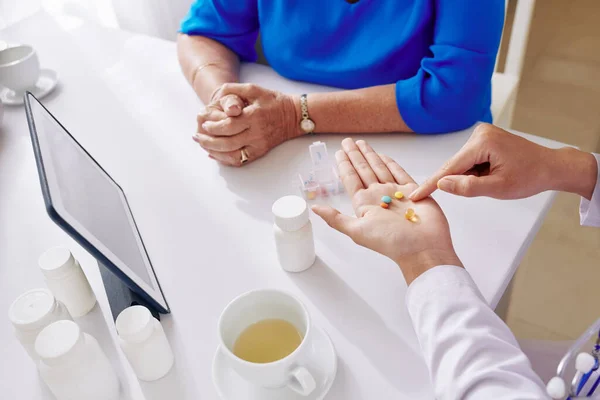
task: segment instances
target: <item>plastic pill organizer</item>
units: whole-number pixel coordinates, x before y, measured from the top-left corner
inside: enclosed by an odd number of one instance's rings
[[[301,192],[306,200],[313,200],[322,197],[327,197],[339,194],[344,191],[336,166],[331,160],[327,151],[326,143],[319,141],[309,145],[309,150],[312,166],[304,171],[300,172],[298,176],[300,183],[299,188]]]

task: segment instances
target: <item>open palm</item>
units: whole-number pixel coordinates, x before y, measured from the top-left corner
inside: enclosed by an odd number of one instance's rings
[[[336,152],[336,160],[345,189],[351,198],[356,218],[349,217],[330,207],[324,206],[314,206],[313,211],[320,216],[333,228],[349,236],[358,244],[387,256],[399,264],[406,276],[405,265],[408,269],[416,263],[421,263],[428,258],[434,258],[433,263],[442,263],[436,259],[440,257],[449,258],[445,263],[459,263],[452,246],[448,223],[439,205],[431,198],[415,203],[404,197],[400,199],[394,199],[394,193],[398,191],[408,195],[417,188],[417,184],[395,161],[386,156],[378,154],[364,141],[360,140],[355,143],[352,139],[345,139],[342,143],[343,150]],[[389,196],[393,199],[388,209],[381,207],[381,196]],[[409,221],[405,215],[408,208],[415,210],[416,218]]]

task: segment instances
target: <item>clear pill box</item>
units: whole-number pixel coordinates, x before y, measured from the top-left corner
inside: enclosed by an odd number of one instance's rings
[[[313,200],[319,197],[327,197],[336,195],[343,192],[343,187],[335,164],[331,162],[325,143],[318,141],[309,146],[309,151],[311,156],[312,166],[301,172],[298,175],[300,191],[306,200]]]

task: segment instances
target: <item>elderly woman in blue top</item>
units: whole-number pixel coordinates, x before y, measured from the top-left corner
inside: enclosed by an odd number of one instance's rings
[[[504,0],[203,0],[196,0],[182,24],[178,42],[178,55],[183,72],[207,108],[198,117],[198,131],[194,138],[213,158],[225,164],[236,166],[257,159],[282,142],[309,132],[347,133],[396,132],[438,133],[464,129],[479,121],[491,122],[491,79],[504,21]],[[347,89],[331,93],[308,93],[306,97],[283,94],[254,85],[238,83],[239,61],[256,61],[255,43],[260,30],[264,56],[277,72],[286,78]]]

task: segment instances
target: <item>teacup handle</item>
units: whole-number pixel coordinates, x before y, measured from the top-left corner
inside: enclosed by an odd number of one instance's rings
[[[292,390],[303,396],[308,396],[314,391],[316,387],[316,383],[314,378],[308,370],[301,366],[294,368],[290,373],[291,376],[288,385]]]

